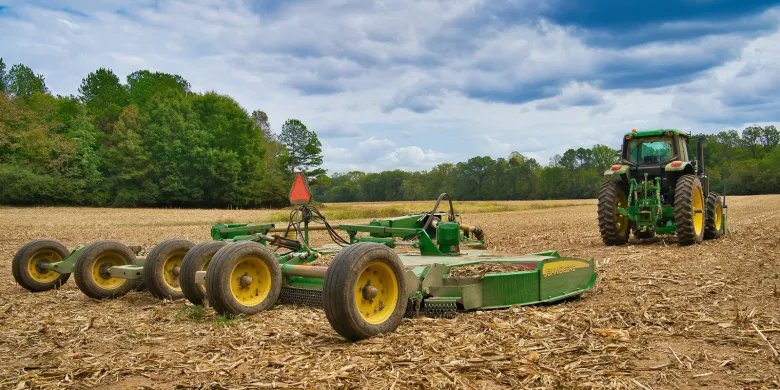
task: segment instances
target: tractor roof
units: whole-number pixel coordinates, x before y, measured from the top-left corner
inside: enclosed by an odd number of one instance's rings
[[[670,132],[676,135],[687,137],[687,134],[675,129],[658,129],[654,130],[634,131],[624,134],[627,136],[631,136],[632,138],[641,137],[654,136],[663,135]]]

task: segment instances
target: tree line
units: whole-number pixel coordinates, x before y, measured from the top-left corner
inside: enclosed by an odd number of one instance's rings
[[[442,192],[448,192],[459,200],[567,199],[596,198],[603,174],[612,165],[620,161],[619,150],[605,145],[597,145],[591,148],[568,149],[563,155],[555,155],[545,166],[514,151],[508,158],[474,157],[465,162],[439,164],[429,171],[420,172],[388,171],[377,173],[352,172],[330,176],[325,184],[314,187],[315,198],[330,202],[417,200],[430,199]],[[780,134],[774,125],[748,127],[741,131],[731,130],[705,136],[704,151],[704,163],[714,191],[721,192],[725,182],[728,194],[745,195],[780,193]],[[696,137],[689,137],[689,157],[696,157]]]
[[[212,92],[192,93],[189,83],[179,75],[139,70],[128,75],[124,83],[110,70],[102,68],[88,74],[82,81],[76,96],[54,96],[47,89],[44,77],[23,64],[15,65],[8,71],[0,58],[0,204],[21,205],[82,205],[127,207],[146,206],[199,207],[254,207],[285,202],[289,184],[289,171],[302,169],[313,175],[325,173],[321,169],[320,143],[315,134],[297,119],[287,120],[278,136],[271,132],[267,114],[258,110],[249,113],[230,97]]]
[[[567,150],[544,165],[515,151],[504,159],[478,156],[464,162],[440,164],[427,171],[409,172],[398,170],[375,173],[353,172],[328,174],[322,167],[321,144],[315,132],[297,119],[288,119],[278,133],[272,130],[266,113],[261,110],[247,111],[231,98],[214,92],[198,93],[191,91],[190,84],[179,75],[141,70],[129,74],[123,82],[111,70],[102,68],[88,74],[82,81],[77,95],[55,96],[48,90],[44,77],[21,63],[8,68],[0,57],[0,204],[21,205],[76,205],[130,207],[260,207],[285,205],[292,172],[302,170],[308,175],[315,200],[326,202],[426,200],[446,191],[459,200],[556,199],[596,197],[603,172],[618,160],[618,150],[605,145]],[[730,194],[780,193],[780,136],[775,126],[755,127],[707,135],[706,165],[715,189],[728,179]]]

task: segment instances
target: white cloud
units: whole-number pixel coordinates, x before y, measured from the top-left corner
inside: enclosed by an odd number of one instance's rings
[[[263,109],[277,131],[287,118],[298,118],[321,136],[326,168],[333,172],[349,170],[426,169],[441,161],[463,161],[478,154],[501,158],[516,150],[543,163],[558,152],[599,143],[617,147],[622,133],[633,128],[676,127],[686,131],[715,131],[753,121],[764,122],[780,118],[780,36],[776,29],[780,13],[773,9],[755,17],[763,25],[775,25],[775,30],[753,36],[729,32],[675,41],[642,43],[627,47],[593,46],[577,28],[564,27],[540,17],[508,23],[500,22],[504,15],[492,13],[491,23],[469,24],[473,19],[490,17],[480,7],[489,4],[478,0],[455,2],[353,2],[337,0],[269,3],[279,9],[267,14],[255,12],[264,3],[247,1],[120,1],[54,0],[44,4],[12,0],[0,13],[0,50],[6,63],[25,63],[44,76],[54,94],[76,94],[82,78],[99,67],[109,67],[122,78],[138,68],[177,73],[189,80],[195,91],[215,90],[232,96],[248,110]],[[666,31],[688,32],[713,26],[683,21],[665,24]],[[532,15],[548,3],[525,2],[518,13]]]

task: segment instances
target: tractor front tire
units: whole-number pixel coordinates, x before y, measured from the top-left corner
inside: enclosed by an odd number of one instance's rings
[[[181,266],[180,281],[183,294],[190,302],[196,305],[202,305],[206,299],[206,290],[204,285],[196,283],[196,272],[201,271],[207,271],[210,262],[218,250],[228,244],[223,241],[208,241],[195,246],[188,252],[184,258]]]
[[[180,299],[184,297],[181,287],[180,278],[182,263],[184,258],[191,248],[195,246],[193,242],[182,239],[170,239],[158,244],[147,256],[144,265],[144,270],[143,281],[151,295],[159,299]]]
[[[723,210],[722,201],[720,195],[711,191],[707,198],[705,228],[704,235],[704,239],[718,239],[723,233]]]
[[[63,283],[64,285],[71,274],[61,274],[51,269],[47,269],[40,266],[44,263],[52,263],[59,262],[66,258],[70,253],[65,246],[56,241],[47,239],[38,239],[28,243],[18,250],[12,261],[12,273],[15,280],[22,287],[31,292],[41,292],[59,288]]]
[[[278,299],[281,293],[282,277],[281,269],[274,252],[259,243],[251,241],[245,241],[225,246],[217,251],[207,267],[206,289],[208,301],[217,313],[230,316],[237,315],[252,315],[272,307]]]
[[[674,218],[679,244],[684,246],[701,243],[704,237],[705,204],[702,186],[700,180],[696,175],[690,174],[686,174],[679,177],[675,188],[674,211]]]
[[[628,208],[628,198],[624,187],[621,181],[606,178],[601,185],[598,198],[598,219],[600,232],[603,242],[607,245],[623,245],[628,241],[631,230],[629,218],[620,214],[617,207]]]
[[[74,276],[78,288],[86,295],[95,299],[117,298],[124,295],[136,286],[135,280],[112,277],[109,273],[109,269],[114,266],[133,265],[136,258],[134,253],[125,245],[117,241],[105,240],[91,244],[81,252],[75,265]]]
[[[336,332],[350,341],[358,341],[382,333],[390,332],[396,329],[404,317],[408,300],[405,269],[398,255],[391,249],[384,245],[376,243],[358,243],[349,246],[337,254],[329,266],[324,279],[323,294],[324,311],[329,322]]]

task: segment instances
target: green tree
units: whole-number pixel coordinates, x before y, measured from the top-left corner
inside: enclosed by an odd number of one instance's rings
[[[6,91],[6,66],[1,57],[0,58],[0,93],[5,93]]]
[[[128,96],[126,88],[121,84],[119,78],[110,70],[104,68],[100,68],[94,72],[91,72],[87,77],[83,79],[79,89],[80,98],[84,103],[94,119],[95,126],[104,133],[109,133],[111,125],[118,119],[119,114],[128,103]]]
[[[118,120],[107,140],[107,147],[101,148],[104,174],[110,182],[111,198],[111,205],[125,207],[131,206],[154,205],[158,203],[158,189],[153,180],[153,169],[151,152],[146,146],[143,139],[143,117],[136,105],[131,104],[120,113]]]
[[[591,150],[594,168],[599,172],[604,172],[619,161],[619,151],[608,146],[600,144],[596,144]]]
[[[12,66],[6,77],[6,88],[13,96],[24,97],[28,97],[35,93],[46,93],[48,90],[45,84],[45,80],[43,76],[39,74],[35,74],[32,69],[22,64],[17,64]]]
[[[270,140],[274,138],[272,133],[270,124],[268,116],[264,111],[256,110],[252,112],[251,116],[255,124],[262,132],[265,138]]]
[[[204,157],[201,177],[205,177],[204,187],[204,203],[213,204],[248,206],[260,204],[261,200],[258,194],[267,192],[262,185],[274,183],[264,179],[267,175],[275,174],[279,171],[272,166],[265,172],[265,143],[262,133],[258,132],[254,122],[243,108],[230,97],[210,92],[203,95],[190,95],[193,111],[198,117],[200,139],[192,139],[188,142],[194,147],[194,152]]]
[[[279,137],[279,142],[285,147],[287,152],[283,159],[284,163],[287,167],[289,172],[294,172],[298,169],[305,173],[310,179],[325,173],[325,169],[319,168],[323,162],[321,151],[321,144],[315,132],[308,130],[306,126],[300,121],[296,119],[288,119],[282,127]]]
[[[170,92],[181,94],[186,94],[190,92],[190,84],[182,77],[178,75],[158,72],[151,72],[147,70],[140,70],[127,75],[127,88],[130,101],[138,106],[143,110],[147,110],[155,97],[160,94]]]

